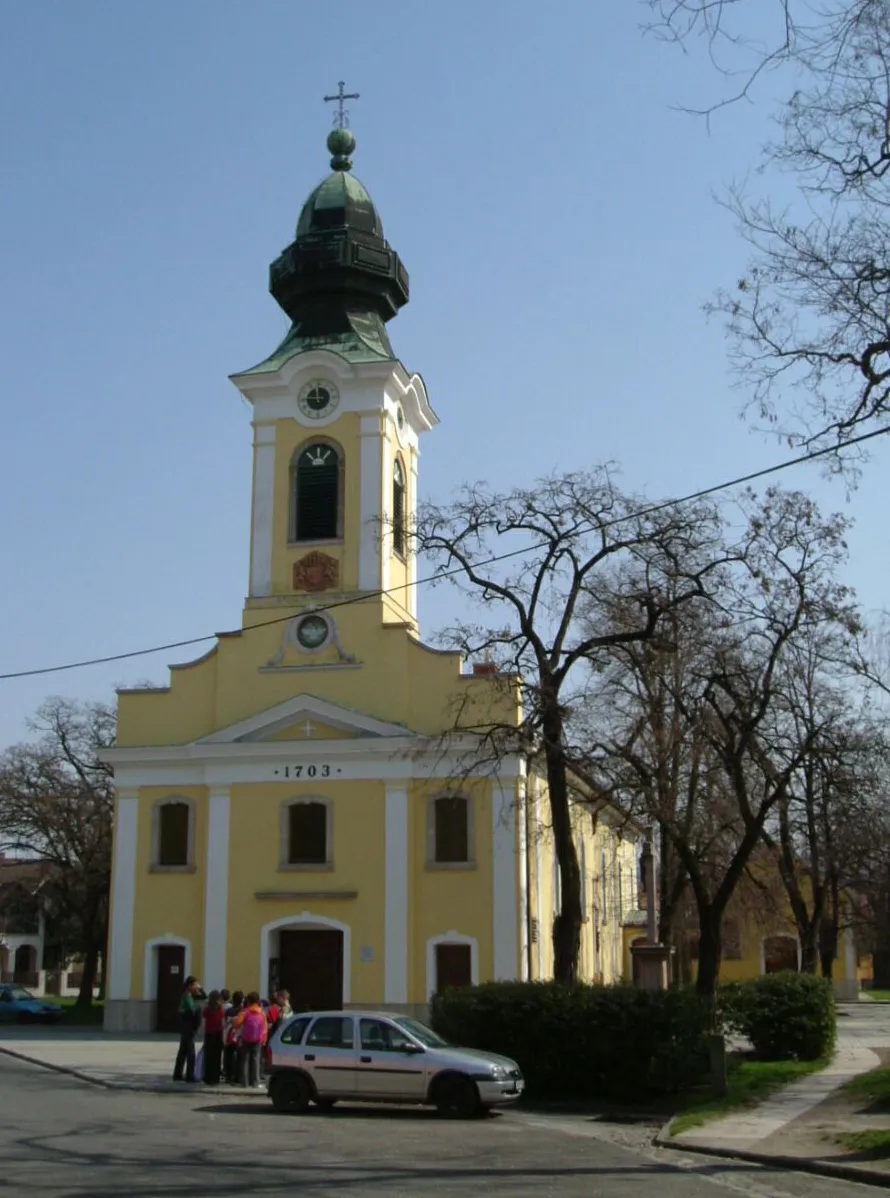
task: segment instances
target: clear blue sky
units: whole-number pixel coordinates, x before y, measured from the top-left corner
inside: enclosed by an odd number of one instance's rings
[[[701,314],[702,302],[741,272],[745,250],[711,193],[749,167],[768,132],[768,99],[724,112],[710,130],[670,106],[713,97],[717,85],[704,57],[688,57],[640,34],[641,7],[629,0],[516,3],[510,0],[309,4],[285,0],[6,1],[0,50],[0,155],[6,176],[0,199],[0,339],[2,350],[0,672],[110,653],[237,626],[247,583],[251,446],[249,411],[226,376],[265,357],[285,331],[285,319],[267,292],[267,265],[290,240],[303,198],[328,169],[324,143],[332,115],[321,99],[342,77],[362,98],[352,106],[356,173],[369,189],[411,277],[412,303],[389,327],[402,362],[423,375],[443,424],[424,441],[423,494],[444,498],[459,481],[486,478],[503,486],[605,459],[621,461],[626,485],[663,497],[775,461],[784,451],[739,422],[740,395],[731,389],[721,328]],[[114,684],[166,679],[165,664],[190,654],[172,654],[0,686],[0,746],[23,735],[25,717],[48,694],[110,699]],[[880,443],[865,482],[848,506],[858,519],[850,577],[870,609],[884,603],[887,450]],[[811,467],[787,476],[835,507],[846,507],[846,493]],[[451,614],[447,591],[420,594],[426,634]]]

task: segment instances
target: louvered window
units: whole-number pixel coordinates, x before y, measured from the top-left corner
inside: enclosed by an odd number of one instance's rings
[[[308,446],[298,454],[295,471],[295,541],[334,539],[340,535],[341,459],[337,449],[332,445],[321,443]]]
[[[400,556],[405,557],[406,535],[406,488],[404,471],[400,459],[395,460],[393,475],[393,495],[392,499],[393,521],[393,549]]]

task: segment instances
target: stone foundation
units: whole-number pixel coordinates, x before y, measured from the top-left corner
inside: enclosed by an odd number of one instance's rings
[[[836,1001],[843,1002],[859,1001],[860,987],[858,981],[854,979],[832,980],[832,988]]]
[[[152,1001],[134,1000],[105,1000],[103,1026],[105,1032],[118,1033],[149,1033],[156,1030],[156,1003]]]

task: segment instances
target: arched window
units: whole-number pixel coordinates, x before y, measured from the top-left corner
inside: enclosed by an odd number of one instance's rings
[[[316,868],[330,866],[332,861],[332,832],[331,819],[332,811],[330,803],[320,799],[297,799],[285,803],[282,810],[281,847],[281,858],[280,863],[283,868]]]
[[[191,870],[194,866],[194,826],[195,812],[193,803],[183,798],[172,798],[155,803],[152,812],[152,868],[163,870]]]
[[[393,470],[392,512],[393,528],[393,549],[400,557],[405,557],[406,541],[406,485],[404,468],[400,459],[396,458]]]
[[[338,449],[330,443],[318,442],[300,448],[295,457],[293,468],[293,541],[334,540],[342,534],[341,508],[342,504],[342,457]]]

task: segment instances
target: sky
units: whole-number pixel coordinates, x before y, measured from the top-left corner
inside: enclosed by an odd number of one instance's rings
[[[302,201],[328,170],[329,95],[342,78],[361,98],[351,104],[355,173],[367,186],[411,278],[411,302],[388,327],[396,352],[409,370],[421,373],[442,424],[423,443],[420,496],[444,501],[465,480],[510,487],[553,472],[618,461],[626,488],[663,499],[780,461],[789,451],[739,420],[744,395],[732,386],[723,328],[701,310],[718,287],[732,284],[744,270],[745,248],[714,194],[749,170],[770,130],[770,80],[752,102],[724,109],[709,127],[679,108],[717,99],[720,85],[702,52],[686,54],[640,32],[647,12],[633,0],[454,1],[436,6],[401,0],[312,4],[286,0],[0,0],[4,34],[0,48],[0,348],[2,356],[0,467],[0,674],[102,656],[237,627],[247,586],[251,464],[250,410],[227,377],[265,357],[279,343],[288,322],[267,292],[268,265],[291,240]],[[784,478],[855,518],[849,577],[868,612],[884,606],[888,448],[879,440],[861,487],[850,495],[811,464]],[[112,700],[114,686],[167,681],[166,668],[202,648],[0,684],[0,747],[27,735],[26,719],[47,695]],[[430,637],[456,613],[453,591],[420,588],[421,630]],[[770,0],[750,0],[766,20]]]

